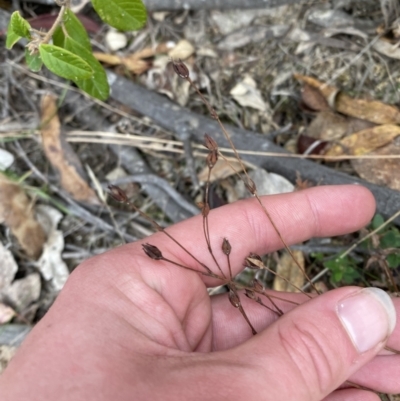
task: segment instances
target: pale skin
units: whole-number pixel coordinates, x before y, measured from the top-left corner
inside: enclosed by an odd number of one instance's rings
[[[384,344],[400,350],[400,324],[396,327],[389,339],[360,354],[349,339],[334,311],[337,301],[358,289],[348,287],[329,292],[310,301],[303,295],[286,294],[287,298],[302,303],[299,307],[283,302],[278,303],[286,313],[280,318],[243,296],[241,302],[259,334],[254,337],[238,310],[233,308],[225,295],[209,298],[205,287],[219,284],[216,280],[146,257],[137,241],[86,261],[74,271],[53,307],[34,329],[0,379],[1,401],[38,400],[110,401],[147,400],[312,400],[380,400],[373,392],[340,387],[347,379],[376,390],[395,393],[400,393],[400,355],[385,355]],[[332,236],[352,232],[367,224],[375,211],[375,202],[369,191],[359,186],[316,187],[300,192],[262,198],[286,241],[291,244],[319,236]],[[227,270],[226,257],[220,249],[222,238],[228,238],[232,246],[231,260],[234,275],[241,271],[243,261],[249,252],[266,253],[282,247],[279,239],[255,200],[251,199],[212,211],[210,215],[211,242],[222,267]],[[214,269],[211,257],[207,252],[201,228],[201,217],[196,217],[169,228],[169,232],[202,261]],[[169,258],[197,269],[198,265],[161,232],[143,241],[155,245]],[[394,299],[399,321],[400,301]]]

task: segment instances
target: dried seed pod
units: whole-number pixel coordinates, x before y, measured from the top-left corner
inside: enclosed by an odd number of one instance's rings
[[[208,150],[213,151],[217,151],[218,149],[218,145],[216,141],[211,137],[207,134],[205,134],[204,137],[204,145]]]
[[[247,176],[245,176],[243,182],[244,180],[244,184],[249,191],[252,195],[256,195],[255,194],[257,190],[256,186],[253,180]]]
[[[210,152],[207,156],[206,160],[207,166],[211,169],[214,167],[218,160],[218,152],[216,151],[210,151]]]
[[[239,308],[241,305],[240,300],[237,294],[231,288],[229,291],[229,300],[232,305],[236,308]]]
[[[225,237],[223,240],[222,246],[222,250],[224,254],[229,255],[230,255],[232,247],[231,246],[229,242]]]
[[[246,259],[245,257],[244,266],[253,269],[258,269],[262,267],[263,265],[262,260],[260,256],[254,253],[250,253]]]
[[[173,68],[176,74],[182,78],[187,79],[189,76],[189,71],[187,67],[182,61],[180,58],[178,61],[174,61],[172,62]]]
[[[245,295],[249,298],[253,300],[257,299],[256,298],[255,292],[251,290],[247,289],[245,289]]]
[[[210,211],[210,207],[208,203],[202,203],[201,212],[203,217],[207,217]]]
[[[128,202],[128,198],[125,192],[119,187],[115,185],[110,185],[112,184],[108,185],[109,193],[109,194],[115,201],[123,203]]]
[[[163,259],[163,256],[161,252],[156,246],[146,243],[141,245],[143,246],[142,247],[147,256],[154,260],[159,260]]]
[[[264,287],[261,282],[257,279],[255,279],[257,278],[253,279],[252,283],[252,287],[253,287],[255,291],[259,292],[263,292],[264,291]]]

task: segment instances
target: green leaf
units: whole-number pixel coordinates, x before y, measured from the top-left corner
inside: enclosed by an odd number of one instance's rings
[[[92,5],[103,21],[112,26],[122,31],[138,30],[146,23],[147,15],[145,7],[141,0],[92,0]]]
[[[400,256],[399,254],[391,253],[393,254],[389,254],[386,258],[386,260],[390,268],[398,268],[400,265]]]
[[[393,228],[391,230],[385,233],[382,237],[380,241],[380,246],[383,248],[396,248],[400,247],[400,234],[398,230]]]
[[[7,33],[6,46],[7,49],[11,49],[21,38],[21,37],[10,30],[10,26]]]
[[[75,81],[79,79],[87,79],[93,77],[93,70],[86,61],[85,62],[82,58],[67,50],[54,45],[44,44],[40,44],[39,49],[40,55],[45,66],[52,72],[64,78]]]
[[[66,37],[64,43],[66,49],[84,59],[90,66],[93,70],[93,74],[91,78],[83,80],[73,80],[78,87],[90,95],[98,99],[102,100],[106,100],[109,95],[109,86],[106,74],[102,66],[92,53],[70,38]]]
[[[28,49],[25,49],[25,60],[27,64],[27,65],[31,71],[36,72],[40,71],[41,68],[43,64],[43,62],[39,53],[33,55],[31,54],[30,53]]]
[[[31,39],[31,35],[30,33],[31,27],[29,23],[22,17],[18,11],[16,11],[11,15],[10,24],[11,30],[16,34],[24,38]]]
[[[384,219],[382,215],[378,214],[376,214],[373,219],[371,223],[371,226],[374,230],[381,226],[384,222]]]
[[[10,21],[7,32],[6,48],[11,49],[14,45],[19,39],[24,38],[31,39],[30,28],[31,30],[30,24],[22,17],[18,11],[15,11],[11,16]]]
[[[64,14],[63,21],[64,31],[61,27],[58,27],[53,35],[53,44],[60,47],[64,47],[65,36],[64,29],[67,35],[80,45],[90,51],[92,50],[90,39],[84,27],[76,15],[69,9],[67,9]]]

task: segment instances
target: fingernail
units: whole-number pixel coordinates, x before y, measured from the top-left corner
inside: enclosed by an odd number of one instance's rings
[[[377,288],[367,288],[359,291],[346,297],[339,302],[337,308],[337,312],[340,319],[350,338],[358,351],[361,353],[373,348],[387,338],[392,332],[396,324],[396,311],[389,295],[385,292]]]

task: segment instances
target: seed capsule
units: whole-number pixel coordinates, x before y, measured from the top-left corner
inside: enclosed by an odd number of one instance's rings
[[[205,134],[204,137],[204,145],[208,150],[213,151],[218,150],[218,145],[216,141],[210,136],[207,134]]]
[[[232,305],[236,308],[239,308],[241,304],[238,296],[235,292],[230,289],[229,292],[229,300]]]
[[[128,201],[128,198],[125,192],[119,187],[115,185],[110,185],[112,184],[108,185],[109,193],[109,194],[115,201],[123,203]]]
[[[189,71],[186,65],[180,59],[177,61],[173,61],[172,66],[173,64],[173,68],[176,74],[182,78],[187,79],[189,76]]]
[[[222,246],[222,250],[224,254],[229,255],[230,255],[232,247],[231,246],[229,242],[225,237],[223,240]]]
[[[147,256],[154,260],[159,260],[163,259],[163,256],[161,252],[156,246],[146,243],[147,244],[142,244],[142,247]]]

